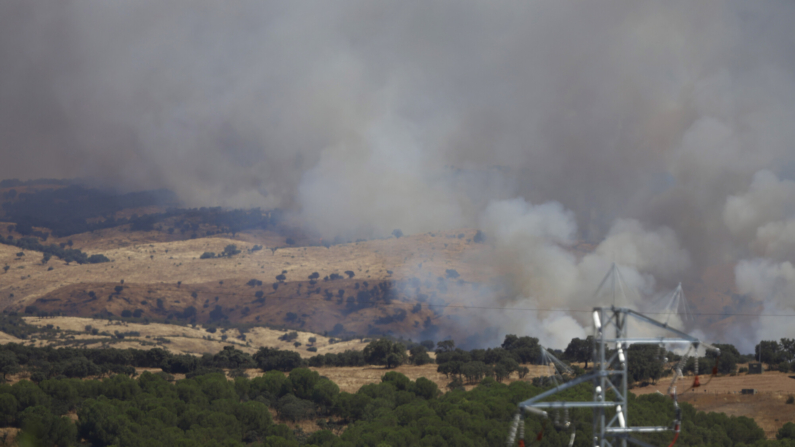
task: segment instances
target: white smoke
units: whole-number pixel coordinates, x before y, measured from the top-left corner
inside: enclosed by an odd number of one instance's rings
[[[579,305],[615,261],[628,281],[646,297],[675,284],[679,276],[699,277],[710,265],[757,257],[786,263],[795,251],[793,183],[784,179],[795,167],[795,59],[792,52],[793,1],[741,2],[732,0],[571,3],[557,1],[432,3],[420,1],[371,2],[356,0],[311,3],[138,1],[40,3],[12,0],[0,3],[0,177],[94,177],[127,189],[171,188],[190,206],[274,206],[292,211],[324,236],[366,237],[388,235],[395,227],[411,233],[482,225],[504,256],[516,298]],[[605,239],[593,253],[580,258],[571,251],[579,227],[591,242]],[[540,206],[504,199],[520,196]]]
[[[751,351],[759,340],[777,340],[784,337],[791,337],[795,332],[792,325],[780,323],[775,315],[795,313],[795,303],[792,299],[795,294],[795,268],[789,260],[795,252],[795,182],[780,178],[771,171],[761,170],[755,174],[746,193],[728,197],[724,208],[724,221],[738,241],[753,257],[742,260],[735,266],[735,280],[739,292],[750,295],[761,303],[762,313],[766,315],[763,319],[752,321],[750,334],[743,330],[736,343]]]
[[[756,255],[776,259],[784,259],[795,251],[795,182],[779,178],[773,173],[767,170],[761,170],[755,174],[747,192],[743,194],[729,196],[726,201],[723,215],[725,223],[735,236]]]
[[[577,229],[572,212],[555,202],[533,205],[522,199],[512,199],[490,203],[481,218],[480,225],[486,231],[496,250],[495,256],[499,272],[510,272],[510,283],[514,287],[509,305],[526,308],[574,310],[570,313],[540,311],[537,317],[529,317],[525,314],[503,315],[502,326],[522,332],[531,326],[543,344],[554,347],[565,347],[565,342],[574,337],[582,337],[590,323],[589,307],[616,304],[642,309],[649,308],[648,299],[658,291],[658,280],[670,281],[690,268],[690,259],[686,250],[681,247],[673,231],[668,228],[646,229],[638,220],[620,219],[613,224],[604,241],[592,252],[579,259],[570,248],[576,239]],[[593,295],[613,263],[617,264],[627,288],[613,304],[610,294]],[[536,324],[528,325],[528,319]]]
[[[753,352],[753,346],[761,340],[776,340],[787,337],[792,338],[795,334],[795,326],[789,323],[792,317],[785,316],[795,314],[795,303],[792,299],[795,294],[795,268],[790,261],[778,262],[762,258],[739,261],[735,269],[737,287],[741,293],[749,294],[762,301],[762,308],[761,312],[765,317],[751,322],[752,336],[748,338],[746,330],[738,330],[736,344],[747,352]]]

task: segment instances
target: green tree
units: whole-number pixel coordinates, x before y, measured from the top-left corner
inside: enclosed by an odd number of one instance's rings
[[[640,344],[630,346],[627,352],[627,361],[628,379],[630,383],[651,380],[655,382],[662,374],[663,369],[662,360],[665,353],[664,349],[656,345],[651,345]]]
[[[304,368],[297,368],[289,373],[289,381],[291,385],[293,393],[300,399],[310,399],[312,395],[315,385],[320,380],[320,376],[317,372]]]
[[[786,353],[788,362],[795,360],[795,339],[782,338],[780,341],[781,350]]]
[[[584,362],[586,370],[588,367],[588,361],[592,359],[593,341],[593,336],[589,336],[585,339],[573,338],[563,353],[563,357],[568,360],[576,362]]]
[[[791,422],[788,422],[783,425],[781,429],[777,432],[776,437],[778,440],[789,439],[795,440],[795,424]]]
[[[18,408],[18,403],[16,399],[12,394],[6,393],[2,393],[0,396],[0,426],[5,427],[9,426],[15,422]]]
[[[741,356],[738,350],[732,344],[715,344],[714,346],[720,349],[720,357],[717,362],[718,372],[722,374],[729,374],[737,371],[737,363],[741,360]],[[717,359],[717,353],[711,349],[706,352],[706,358]],[[706,373],[711,373],[711,369],[703,372]],[[711,368],[715,366],[714,359]]]
[[[453,340],[445,340],[437,342],[437,347],[436,352],[437,354],[441,352],[450,352],[454,350],[455,348],[455,341]]]
[[[384,365],[388,368],[393,368],[406,362],[406,347],[401,343],[397,343],[385,338],[377,340],[373,341],[366,346],[363,352],[365,360],[368,364]]]
[[[73,422],[67,418],[52,414],[49,408],[42,406],[29,407],[19,415],[20,425],[22,429],[19,439],[19,445],[43,446],[68,446],[72,445],[76,442],[77,432],[77,428]]]
[[[427,352],[426,348],[422,345],[414,345],[410,350],[409,362],[414,365],[422,365],[432,363],[433,361]]]
[[[233,244],[228,244],[225,248],[221,256],[225,256],[230,257],[240,253],[240,251],[237,247],[237,246]]]
[[[272,422],[272,419],[268,407],[260,402],[250,401],[240,404],[237,408],[235,414],[237,419],[242,426],[243,433],[249,433],[253,431],[257,433],[258,437],[264,436]]]
[[[324,411],[330,410],[333,406],[336,399],[340,392],[339,388],[335,383],[328,379],[324,378],[320,378],[315,384],[313,388],[311,399],[317,405]]]
[[[755,346],[755,359],[759,360],[761,358],[761,362],[771,364],[780,362],[782,354],[781,347],[776,341],[768,341],[764,340]],[[760,355],[760,345],[761,346],[761,357]]]
[[[303,365],[303,361],[298,353],[290,351],[285,351],[273,348],[262,347],[253,357],[259,368],[265,371],[275,370],[282,371],[290,371]]]
[[[5,382],[7,374],[14,374],[19,371],[19,365],[17,356],[11,351],[2,350],[4,351],[0,351],[0,373],[2,373],[3,382]]]

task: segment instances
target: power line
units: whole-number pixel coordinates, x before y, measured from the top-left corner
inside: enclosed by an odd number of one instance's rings
[[[410,300],[406,301],[395,299],[395,302],[385,303],[373,303],[373,307],[377,307],[394,306],[398,302],[408,304],[421,304],[429,308],[477,310],[494,310],[511,311],[534,312],[553,312],[576,313],[591,313],[594,309],[554,308],[532,307],[509,307],[487,306],[468,305],[458,304],[431,304],[415,300]],[[766,314],[744,313],[697,313],[689,312],[687,315],[694,316],[753,317],[795,317],[795,314]],[[279,300],[329,301],[322,297],[317,298],[307,297],[279,297]],[[648,315],[685,315],[683,312],[644,312]],[[334,298],[339,300],[339,295]]]

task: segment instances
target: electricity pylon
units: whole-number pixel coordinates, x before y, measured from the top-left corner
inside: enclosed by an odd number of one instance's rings
[[[677,405],[674,382],[681,374],[681,362],[674,374],[672,399],[677,415],[670,426],[629,426],[627,349],[633,344],[676,345],[689,345],[688,353],[701,346],[718,351],[718,349],[690,335],[628,308],[614,306],[593,308],[593,371],[564,383],[518,404],[520,410],[515,417],[508,440],[508,445],[512,447],[516,434],[516,427],[523,426],[522,411],[546,417],[549,409],[591,408],[593,412],[593,447],[613,447],[613,442],[620,441],[621,447],[626,447],[628,442],[644,447],[652,447],[648,444],[631,436],[640,433],[653,433],[671,431],[675,433],[674,441],[678,437],[681,413]],[[595,384],[591,402],[543,401],[560,392],[586,382]],[[630,337],[627,326],[630,319],[666,334],[659,337]],[[611,278],[614,300],[617,290],[623,292],[622,277],[614,264],[599,289]]]

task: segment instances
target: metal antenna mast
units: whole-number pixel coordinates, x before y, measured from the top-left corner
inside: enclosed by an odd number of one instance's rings
[[[608,307],[594,307],[593,312],[593,356],[594,368],[592,372],[555,387],[519,404],[520,411],[547,417],[547,409],[589,408],[593,409],[593,447],[613,447],[618,440],[623,447],[629,442],[644,447],[651,447],[647,443],[632,437],[633,434],[672,431],[678,436],[680,417],[674,387],[673,402],[676,409],[676,418],[670,426],[632,426],[628,424],[629,418],[627,378],[628,374],[626,352],[631,344],[684,345],[697,349],[701,346],[718,351],[718,349],[694,337],[628,308],[612,306]],[[594,383],[593,399],[587,402],[543,401],[551,396],[585,382]],[[663,332],[665,336],[644,338],[628,336],[627,324],[630,319]],[[600,285],[599,290],[607,281],[611,275],[612,295],[616,294],[616,282],[623,295],[622,279],[618,268],[614,265]],[[520,413],[517,413],[508,440],[508,446],[513,444],[516,434],[516,427],[523,424]]]

